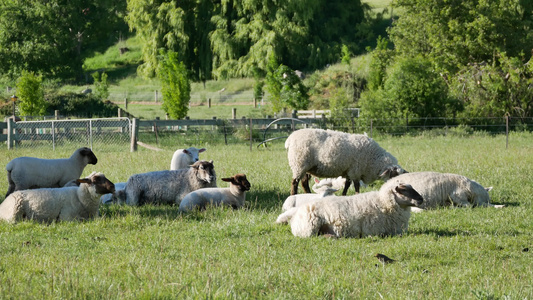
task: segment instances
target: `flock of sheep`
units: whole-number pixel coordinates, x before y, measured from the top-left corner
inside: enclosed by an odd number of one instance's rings
[[[411,212],[451,205],[460,207],[481,206],[491,206],[488,190],[476,182],[460,175],[431,172],[419,172],[409,173],[400,166],[396,158],[381,147],[372,139],[365,135],[318,129],[303,129],[293,132],[287,139],[285,145],[292,174],[291,194],[284,203],[276,223],[289,223],[294,236],[307,237],[323,234],[338,237],[355,237],[393,235],[400,234],[407,230]],[[177,150],[172,158],[169,170],[151,172],[132,175],[127,182],[113,184],[103,174],[94,172],[86,178],[79,178],[87,164],[97,164],[97,158],[91,149],[84,147],[76,150],[69,159],[42,159],[30,157],[18,157],[9,162],[6,167],[9,186],[5,199],[0,205],[0,219],[12,222],[28,219],[44,222],[91,219],[97,216],[100,204],[116,203],[137,206],[145,204],[179,204],[179,211],[184,212],[205,208],[210,205],[225,205],[235,208],[243,207],[250,184],[245,174],[238,174],[221,180],[229,183],[229,188],[218,188],[213,161],[199,160],[199,154],[207,149],[193,147]],[[378,191],[359,193],[361,184],[368,184],[378,179],[386,181]],[[346,197],[347,191],[353,182],[357,194]],[[314,194],[309,187],[309,179],[315,175]],[[298,186],[300,182],[306,193],[298,195]],[[334,195],[341,188],[343,196]]]

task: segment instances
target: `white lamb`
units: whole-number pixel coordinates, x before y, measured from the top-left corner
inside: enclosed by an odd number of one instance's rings
[[[125,202],[130,205],[136,206],[150,203],[155,204],[174,204],[179,205],[184,196],[195,190],[210,187],[216,187],[216,175],[212,161],[198,161],[189,167],[191,168],[175,170],[158,171],[132,175],[127,181],[125,189],[116,193],[120,203]]]
[[[418,208],[412,210],[418,212],[424,209],[433,209],[438,207],[453,206],[461,207],[486,206],[501,208],[504,205],[494,205],[490,204],[489,192],[492,188],[485,188],[475,181],[461,175],[448,173],[428,172],[413,172],[399,175],[383,185],[388,186],[393,186],[399,182],[411,184],[424,198],[424,204]]]
[[[186,149],[179,149],[175,151],[171,160],[170,166],[170,170],[176,170],[186,168],[193,164],[199,160],[199,154],[207,150],[204,148],[199,149],[194,147],[190,147]]]
[[[348,196],[331,196],[320,201],[297,207],[296,211],[290,221],[291,228],[293,235],[300,237],[309,237],[321,234],[327,234],[339,237],[355,237],[395,235],[403,233],[407,230],[412,206],[419,206],[424,202],[421,195],[409,185],[401,183],[394,186],[389,186],[376,191]]]
[[[337,178],[329,178],[323,179],[319,181],[315,177],[315,184],[312,188],[315,193],[310,193],[291,195],[287,197],[282,206],[282,211],[284,212],[292,208],[332,195],[342,187],[343,187],[345,183],[345,179],[341,177]]]
[[[6,198],[14,191],[38,188],[43,188],[62,187],[68,182],[79,178],[87,164],[91,164],[96,165],[97,159],[91,148],[83,147],[78,149],[67,159],[43,159],[31,157],[19,157],[12,160],[6,165],[7,174],[9,185],[8,190],[6,194]]]
[[[203,209],[208,205],[215,205],[213,206],[225,205],[230,206],[235,209],[242,207],[245,204],[246,192],[250,190],[250,184],[245,175],[243,174],[237,174],[232,177],[226,178],[222,178],[222,180],[230,183],[230,188],[205,188],[194,191],[186,195],[181,202],[179,207],[179,211],[184,212],[189,212],[198,209]]]
[[[114,192],[114,184],[105,177],[104,174],[94,172],[86,178],[78,179],[79,186],[73,186],[57,188],[47,188],[17,191],[8,196],[0,205],[0,219],[10,222],[16,222],[24,219],[35,220],[41,222],[65,221],[91,219],[98,215],[99,204],[101,195]]]
[[[346,195],[349,185],[353,182],[357,193],[360,189],[360,180],[368,184],[379,178],[385,180],[406,172],[399,166],[396,158],[382,148],[372,139],[365,135],[357,134],[350,134],[331,130],[313,129],[302,129],[294,132],[288,137],[285,143],[285,147],[288,151],[288,160],[293,174],[292,178],[291,195],[297,194],[299,180],[307,193],[310,193],[307,172],[317,177],[334,177],[341,176],[347,179],[342,195]]]

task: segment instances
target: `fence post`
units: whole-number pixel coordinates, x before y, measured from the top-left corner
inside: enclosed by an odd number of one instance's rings
[[[15,141],[14,134],[15,124],[13,119],[11,118],[10,117],[7,121],[7,140],[8,150],[10,150],[14,148],[14,139]]]
[[[155,97],[154,95],[155,99],[155,103],[159,102],[158,101],[158,92],[159,91],[155,90]]]
[[[129,109],[128,108],[128,101],[127,97],[124,98],[124,102],[125,110]]]
[[[55,118],[55,120],[59,120],[59,110],[55,110],[54,112]]]
[[[236,119],[236,111],[237,109],[236,108],[232,108],[232,119]]]
[[[250,138],[250,151],[252,151],[253,135],[253,131],[252,126],[253,128],[253,122],[251,117],[250,119],[250,130],[249,134]]]
[[[208,98],[208,108],[211,108],[211,98]]]
[[[505,118],[506,120],[506,149],[508,148],[509,132],[509,117],[507,114]]]
[[[137,118],[133,118],[132,122],[131,137],[130,152],[134,152],[137,151],[137,138],[139,129],[138,125],[138,121]]]
[[[257,100],[254,96],[253,100],[253,104],[254,108],[257,108]]]

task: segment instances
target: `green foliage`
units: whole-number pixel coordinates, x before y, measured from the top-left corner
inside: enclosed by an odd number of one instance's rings
[[[269,93],[269,98],[274,112],[279,112],[285,109],[307,109],[309,102],[309,97],[307,93],[307,87],[302,82],[300,78],[296,75],[294,71],[287,66],[280,64],[273,72],[271,67],[268,68],[268,72],[266,78],[266,88]],[[275,64],[275,58],[271,58],[271,66]]]
[[[348,65],[350,65],[350,62],[352,54],[349,49],[348,46],[344,45],[342,45],[341,52],[341,63]]]
[[[108,101],[102,101],[102,99],[91,94],[85,95],[77,93],[48,93],[47,97],[49,105],[46,114],[49,115],[53,115],[55,110],[59,111],[61,115],[86,118],[99,117],[113,117],[117,116],[118,106]]]
[[[107,99],[109,95],[109,84],[107,80],[108,76],[104,71],[101,75],[99,72],[95,72],[91,74],[93,78],[94,83],[93,83],[95,88],[94,95],[96,98],[103,99]]]
[[[389,49],[388,40],[379,36],[377,41],[377,45],[375,50],[371,52],[371,56],[370,71],[368,75],[368,87],[372,90],[376,90],[383,86],[385,80],[387,67],[389,66],[394,57],[395,53],[394,51]]]
[[[22,70],[32,71],[46,76],[59,77],[66,79],[80,78],[82,74],[83,49],[96,47],[109,39],[114,39],[115,30],[124,30],[123,16],[126,4],[122,1],[78,0],[67,1],[57,0],[38,0],[34,1],[20,0],[0,1],[0,73],[15,77],[19,76]]]
[[[415,118],[436,117],[446,115],[447,112],[455,112],[461,109],[458,102],[448,97],[448,89],[443,79],[433,70],[430,62],[421,57],[411,58],[399,57],[396,62],[389,67],[387,75],[382,88],[375,90],[371,89],[365,92],[360,103],[364,116],[372,118]]]
[[[525,62],[524,58],[508,57],[503,53],[497,55],[496,59],[497,61],[496,66],[485,63],[475,64],[470,64],[464,67],[453,77],[450,84],[453,95],[462,101],[465,106],[465,110],[461,116],[470,117],[501,117],[505,115],[515,116],[520,118],[533,116],[533,90],[530,88],[533,83],[533,71],[531,59]]]
[[[492,61],[495,51],[505,52],[512,57],[516,57],[525,49],[533,49],[533,1],[511,0],[481,1],[476,0],[454,1],[443,1],[437,2],[430,0],[400,0],[395,3],[405,11],[390,31],[390,36],[398,52],[409,56],[426,55],[439,69],[454,73],[461,67],[471,62]]]
[[[187,71],[183,62],[179,61],[178,53],[170,51],[163,55],[158,72],[159,77],[162,85],[161,90],[163,97],[162,109],[172,118],[181,119],[187,116],[188,106],[190,99],[190,93],[191,89]]]
[[[21,115],[32,116],[41,116],[45,114],[47,107],[47,103],[44,98],[44,94],[42,86],[42,75],[36,75],[34,72],[22,71],[22,76],[18,79],[17,84],[18,107]]]

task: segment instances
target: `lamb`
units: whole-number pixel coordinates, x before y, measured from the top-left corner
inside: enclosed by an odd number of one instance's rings
[[[8,190],[6,194],[6,198],[15,191],[38,188],[43,188],[62,187],[69,181],[78,179],[82,173],[87,164],[91,164],[95,165],[97,162],[97,158],[91,149],[86,147],[83,147],[76,150],[69,159],[43,159],[31,157],[19,157],[12,160],[6,165],[7,174],[9,185]]]
[[[345,185],[345,179],[341,177],[335,179],[331,178],[327,178],[319,181],[315,177],[315,184],[312,188],[315,193],[311,193],[291,195],[287,197],[282,206],[282,211],[286,211],[294,207],[300,206],[300,205],[324,198],[325,197],[332,195],[340,189],[338,188]]]
[[[292,234],[298,237],[310,237],[319,234],[326,234],[338,237],[352,237],[359,238],[369,236],[381,236],[401,234],[407,230],[412,206],[420,206],[423,202],[422,196],[409,184],[399,183],[395,185],[389,185],[379,190],[350,196],[332,196],[317,202],[308,204],[295,208],[296,211],[290,221]]]
[[[181,202],[179,207],[179,211],[184,212],[189,212],[198,209],[202,209],[209,205],[216,205],[214,206],[225,205],[230,206],[235,209],[242,207],[245,204],[246,192],[250,190],[250,184],[245,174],[237,174],[232,177],[226,178],[222,178],[223,181],[230,182],[230,188],[205,188],[194,191],[186,195]]]
[[[13,223],[24,219],[35,220],[41,222],[63,221],[82,220],[94,218],[98,215],[99,202],[101,194],[111,193],[115,191],[114,184],[106,178],[104,174],[94,172],[86,178],[76,180],[80,186],[73,186],[57,188],[45,188],[29,190],[23,190],[17,191],[9,195],[0,205],[0,219]]]
[[[179,149],[175,151],[171,160],[170,166],[170,170],[176,170],[180,169],[187,168],[199,160],[199,153],[206,151],[205,147],[200,149],[194,147],[190,147],[186,149]]]
[[[407,183],[414,187],[424,198],[424,204],[418,208],[412,210],[418,212],[422,209],[432,209],[451,205],[459,207],[486,206],[501,208],[504,205],[494,205],[490,204],[490,198],[488,193],[492,188],[485,188],[475,181],[461,175],[448,173],[428,172],[414,172],[401,175],[386,183],[387,186],[392,186],[398,182]]]
[[[216,187],[216,174],[214,168],[213,161],[198,161],[188,168],[176,170],[157,171],[132,175],[128,180],[126,184],[125,189],[116,193],[120,203],[125,202],[130,205],[137,206],[150,203],[155,204],[174,204],[179,205],[182,199],[189,193],[198,189],[210,187]]]
[[[385,180],[406,172],[403,168],[399,166],[396,158],[379,146],[377,142],[365,135],[357,134],[350,134],[331,130],[313,129],[302,129],[294,132],[286,139],[285,146],[288,152],[288,160],[293,174],[292,178],[291,195],[297,194],[299,181],[301,180],[306,193],[310,193],[307,173],[320,177],[334,177],[341,176],[347,179],[342,194],[346,195],[352,181],[358,194],[360,190],[360,180],[368,184],[380,178]]]

